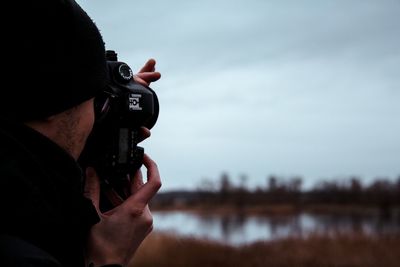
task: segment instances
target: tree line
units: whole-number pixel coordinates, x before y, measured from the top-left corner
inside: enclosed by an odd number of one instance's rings
[[[272,175],[266,178],[266,182],[265,186],[259,186],[254,189],[249,189],[247,185],[248,178],[245,174],[239,177],[239,183],[234,183],[232,178],[226,173],[222,173],[216,183],[209,179],[203,179],[200,185],[193,191],[184,191],[168,192],[161,194],[154,199],[152,205],[165,206],[183,204],[187,206],[196,205],[233,205],[237,207],[242,207],[256,205],[266,205],[287,204],[299,207],[307,205],[318,205],[322,204],[333,205],[344,205],[373,206],[378,207],[383,211],[400,206],[400,175],[397,179],[381,178],[377,178],[367,184],[363,183],[361,178],[357,177],[350,177],[342,179],[320,181],[311,188],[306,190],[303,187],[303,177],[298,177],[284,178]]]

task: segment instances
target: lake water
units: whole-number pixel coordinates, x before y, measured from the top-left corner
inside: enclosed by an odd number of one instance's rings
[[[287,237],[303,237],[313,233],[332,234],[339,233],[363,233],[371,235],[394,234],[400,234],[400,216],[398,213],[388,218],[383,218],[378,216],[368,215],[327,215],[304,213],[288,216],[256,216],[222,215],[215,214],[207,215],[202,215],[186,212],[153,212],[154,224],[155,230],[165,232],[186,236],[208,239],[233,245],[238,245],[257,241],[274,240]]]

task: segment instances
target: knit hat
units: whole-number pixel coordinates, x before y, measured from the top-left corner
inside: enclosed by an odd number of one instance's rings
[[[83,102],[93,97],[107,85],[107,68],[105,56],[105,46],[101,35],[96,25],[84,10],[74,0],[42,0],[38,1],[26,0],[6,1],[16,3],[6,3],[1,10],[12,16],[8,23],[2,25],[2,33],[6,48],[2,53],[3,69],[0,82],[0,117],[20,121],[25,121],[44,118],[59,113]]]

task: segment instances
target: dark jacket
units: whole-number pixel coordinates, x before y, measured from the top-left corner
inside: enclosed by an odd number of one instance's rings
[[[14,266],[84,266],[84,245],[90,227],[100,220],[94,207],[89,199],[83,197],[83,190],[82,171],[74,159],[60,147],[44,136],[30,128],[23,125],[0,121],[0,209],[1,213],[0,226],[0,246],[1,260],[6,261],[17,259],[19,263]]]

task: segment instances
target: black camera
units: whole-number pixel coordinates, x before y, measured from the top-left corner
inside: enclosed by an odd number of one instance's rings
[[[96,96],[94,101],[95,111],[95,121],[93,129],[87,141],[79,160],[81,165],[85,167],[89,166],[94,167],[101,181],[115,189],[123,196],[122,188],[129,174],[132,177],[142,164],[144,149],[137,144],[141,141],[141,127],[145,127],[151,129],[155,124],[158,118],[159,110],[159,103],[156,93],[149,87],[135,82],[133,78],[133,73],[131,69],[126,63],[118,61],[117,54],[111,50],[107,50],[106,54],[108,69],[108,85],[100,95]]]

